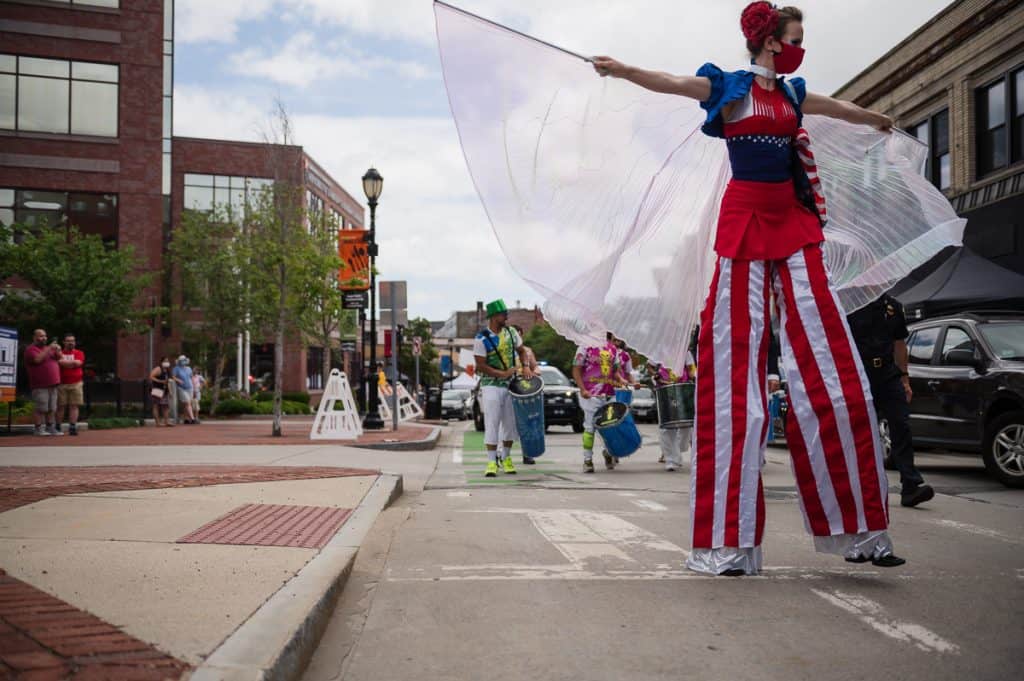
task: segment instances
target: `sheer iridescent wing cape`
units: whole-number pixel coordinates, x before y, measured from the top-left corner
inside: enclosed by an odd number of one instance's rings
[[[651,93],[625,81],[599,78],[587,62],[446,6],[435,4],[440,55],[451,107],[470,173],[499,243],[514,270],[544,298],[544,317],[560,334],[582,345],[598,343],[609,330],[652,360],[674,367],[683,367],[692,328],[697,322],[714,267],[713,237],[722,195],[731,174],[724,143],[699,132],[705,115],[697,102],[680,97]],[[849,312],[865,305],[946,246],[960,244],[964,225],[943,195],[921,175],[927,148],[912,138],[809,115],[803,122],[811,137],[830,217],[826,230],[825,257],[842,304]]]

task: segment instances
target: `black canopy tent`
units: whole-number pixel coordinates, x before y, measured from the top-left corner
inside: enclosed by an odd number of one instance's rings
[[[1024,276],[1001,266],[975,253],[968,248],[962,247],[956,251],[932,273],[912,287],[893,294],[904,305],[907,318],[911,321],[942,314],[972,309],[1010,309],[1024,311]]]

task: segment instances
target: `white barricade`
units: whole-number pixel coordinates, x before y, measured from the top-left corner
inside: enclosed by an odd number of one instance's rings
[[[398,398],[398,419],[400,423],[423,417],[424,413],[422,409],[411,396],[403,385],[399,384],[396,389]],[[379,410],[380,416],[385,423],[392,423],[392,407],[393,395],[386,395],[378,388]]]
[[[319,405],[310,436],[313,440],[347,439],[357,439],[363,432],[361,419],[346,375],[335,368],[331,373]]]

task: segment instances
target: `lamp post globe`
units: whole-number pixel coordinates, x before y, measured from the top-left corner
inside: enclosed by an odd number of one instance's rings
[[[376,351],[377,345],[376,316],[376,279],[375,260],[378,250],[375,238],[375,212],[383,187],[383,176],[372,166],[362,177],[363,188],[370,208],[370,229],[367,236],[370,261],[370,374],[374,377],[368,389],[367,411],[363,423],[364,430],[382,430],[385,425],[379,414],[378,386],[375,381],[377,365]]]

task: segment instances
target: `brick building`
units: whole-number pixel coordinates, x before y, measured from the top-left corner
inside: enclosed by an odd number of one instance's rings
[[[835,96],[890,114],[899,126],[929,144],[931,150],[927,171],[931,180],[948,196],[957,212],[968,220],[964,241],[967,246],[1001,265],[1024,273],[1024,4],[1017,0],[957,0],[837,91]]]
[[[201,208],[222,200],[233,201],[251,185],[275,176],[267,169],[271,158],[291,168],[284,179],[304,187],[311,207],[335,212],[344,228],[361,228],[364,209],[299,147],[286,147],[173,137],[174,0],[0,0],[0,222],[25,224],[38,228],[69,222],[118,246],[131,245],[150,271],[163,270],[167,245],[184,208]],[[146,376],[151,366],[150,338],[141,335],[107,339],[81,339],[101,373],[114,373],[124,380]],[[322,381],[319,370],[307,372],[315,363],[317,349],[298,343],[286,353],[287,389],[317,389]],[[155,353],[180,351],[182,330],[166,326],[155,333]],[[166,300],[165,290],[159,281],[143,296],[153,301]],[[268,348],[253,338],[256,359]]]

